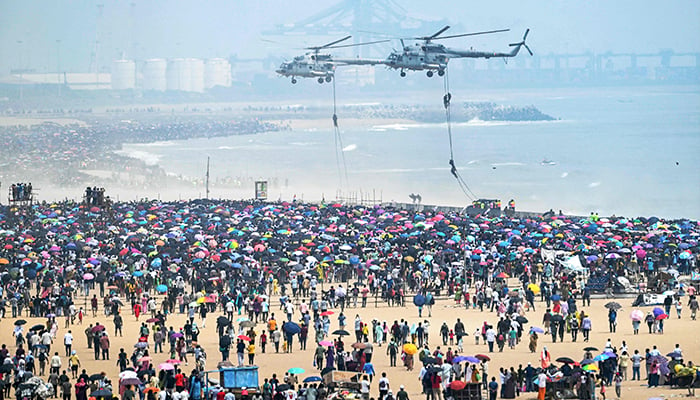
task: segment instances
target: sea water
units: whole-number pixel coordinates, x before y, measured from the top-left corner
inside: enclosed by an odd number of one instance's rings
[[[126,144],[122,153],[155,160],[169,173],[200,178],[204,176],[207,156],[211,157],[211,180],[226,177],[279,178],[278,185],[270,189],[269,198],[291,198],[294,194],[307,200],[333,199],[338,190],[372,193],[386,201],[410,202],[409,193],[421,194],[423,204],[466,205],[472,195],[484,198],[515,199],[517,208],[535,211],[553,210],[582,215],[595,211],[602,215],[651,216],[700,218],[700,87],[658,87],[574,88],[479,92],[479,99],[509,105],[533,105],[558,120],[546,122],[469,121],[452,124],[452,152],[456,166],[471,192],[464,193],[449,170],[450,143],[446,124],[398,124],[356,128],[343,126],[343,115],[339,113],[340,135],[335,135],[329,117],[328,128],[263,133],[250,135],[168,142],[164,144]],[[470,100],[454,93],[453,106]],[[543,159],[553,162],[543,166]],[[217,197],[216,187],[211,195]]]

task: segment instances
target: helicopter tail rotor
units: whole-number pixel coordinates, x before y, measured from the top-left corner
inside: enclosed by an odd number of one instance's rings
[[[513,47],[517,46],[516,52],[521,46],[525,48],[532,57],[534,55],[530,48],[528,47],[526,43],[526,39],[530,31],[529,28],[525,31],[523,38],[521,42],[513,43],[509,44],[509,46]]]

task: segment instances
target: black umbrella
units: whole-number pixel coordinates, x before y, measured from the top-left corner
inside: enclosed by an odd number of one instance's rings
[[[14,325],[18,326],[23,325],[27,323],[27,321],[22,319],[21,319],[14,321]]]
[[[425,364],[436,364],[438,363],[438,359],[433,357],[426,357],[421,361]]]
[[[288,384],[284,384],[277,386],[277,392],[280,392],[285,391],[290,389],[292,387]]]
[[[585,359],[581,361],[580,364],[582,366],[589,364],[591,364],[595,363],[595,361],[591,359]]]
[[[8,373],[12,371],[13,371],[13,364],[4,364],[0,365],[0,372],[3,373]]]
[[[622,308],[622,307],[623,306],[616,302],[609,302],[605,304],[605,306],[606,308],[611,309],[618,310]]]
[[[221,325],[225,327],[229,325],[230,324],[230,320],[227,317],[223,316],[219,316],[216,321],[218,325]]]
[[[93,397],[107,397],[112,398],[113,395],[111,391],[104,389],[100,389],[96,391],[91,393],[90,396]]]
[[[527,318],[523,316],[518,316],[517,318],[516,316],[516,321],[521,324],[525,324],[529,322]]]
[[[566,364],[574,364],[575,362],[574,360],[568,357],[560,357],[556,359],[556,362],[558,362]]]
[[[105,375],[99,374],[94,374],[90,376],[89,377],[88,379],[92,381],[100,380],[105,378]]]
[[[41,324],[38,324],[33,326],[28,330],[33,331],[38,331],[46,329],[45,325]]]
[[[351,335],[345,330],[343,330],[339,329],[332,332],[332,335],[347,336]]]
[[[594,352],[592,351],[597,351],[599,350],[595,347],[588,346],[590,347],[586,347],[582,350],[587,351],[589,351]]]

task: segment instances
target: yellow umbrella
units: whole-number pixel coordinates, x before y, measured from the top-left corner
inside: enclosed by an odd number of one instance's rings
[[[410,256],[405,256],[404,259],[405,261],[410,263],[415,261],[414,257]]]
[[[599,371],[599,368],[594,364],[588,364],[582,367],[582,369],[586,371]]]
[[[197,304],[202,304],[206,302],[206,297],[201,297],[196,300]]]
[[[9,260],[5,258],[0,258],[0,265],[7,265],[9,264]]]
[[[535,294],[539,294],[540,292],[540,288],[537,284],[531,283],[528,286],[529,289]]]
[[[411,343],[408,343],[403,345],[403,351],[407,354],[412,355],[416,354],[418,350],[416,346],[415,345]]]

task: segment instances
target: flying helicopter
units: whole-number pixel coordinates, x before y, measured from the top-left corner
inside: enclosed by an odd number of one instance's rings
[[[363,43],[344,45],[336,45],[353,37],[349,35],[345,37],[323,45],[303,48],[311,51],[299,56],[294,57],[292,61],[282,63],[276,71],[279,74],[286,77],[291,77],[291,84],[297,83],[297,77],[308,78],[317,78],[318,83],[331,82],[333,78],[336,66],[353,64],[338,59],[334,60],[330,54],[320,54],[321,50],[342,48],[359,46],[386,42],[389,40],[382,40]]]
[[[411,38],[422,42],[409,46],[404,45],[404,39],[400,39],[402,51],[395,50],[381,63],[392,69],[398,69],[402,77],[406,77],[406,70],[421,71],[426,70],[427,77],[432,77],[436,71],[439,76],[444,75],[450,58],[477,58],[516,57],[521,47],[525,47],[531,55],[533,54],[525,42],[529,29],[525,33],[521,42],[509,44],[515,49],[508,53],[453,49],[432,41],[454,38],[506,32],[510,29],[504,29],[444,36],[439,36],[451,27],[446,26],[430,36]]]

